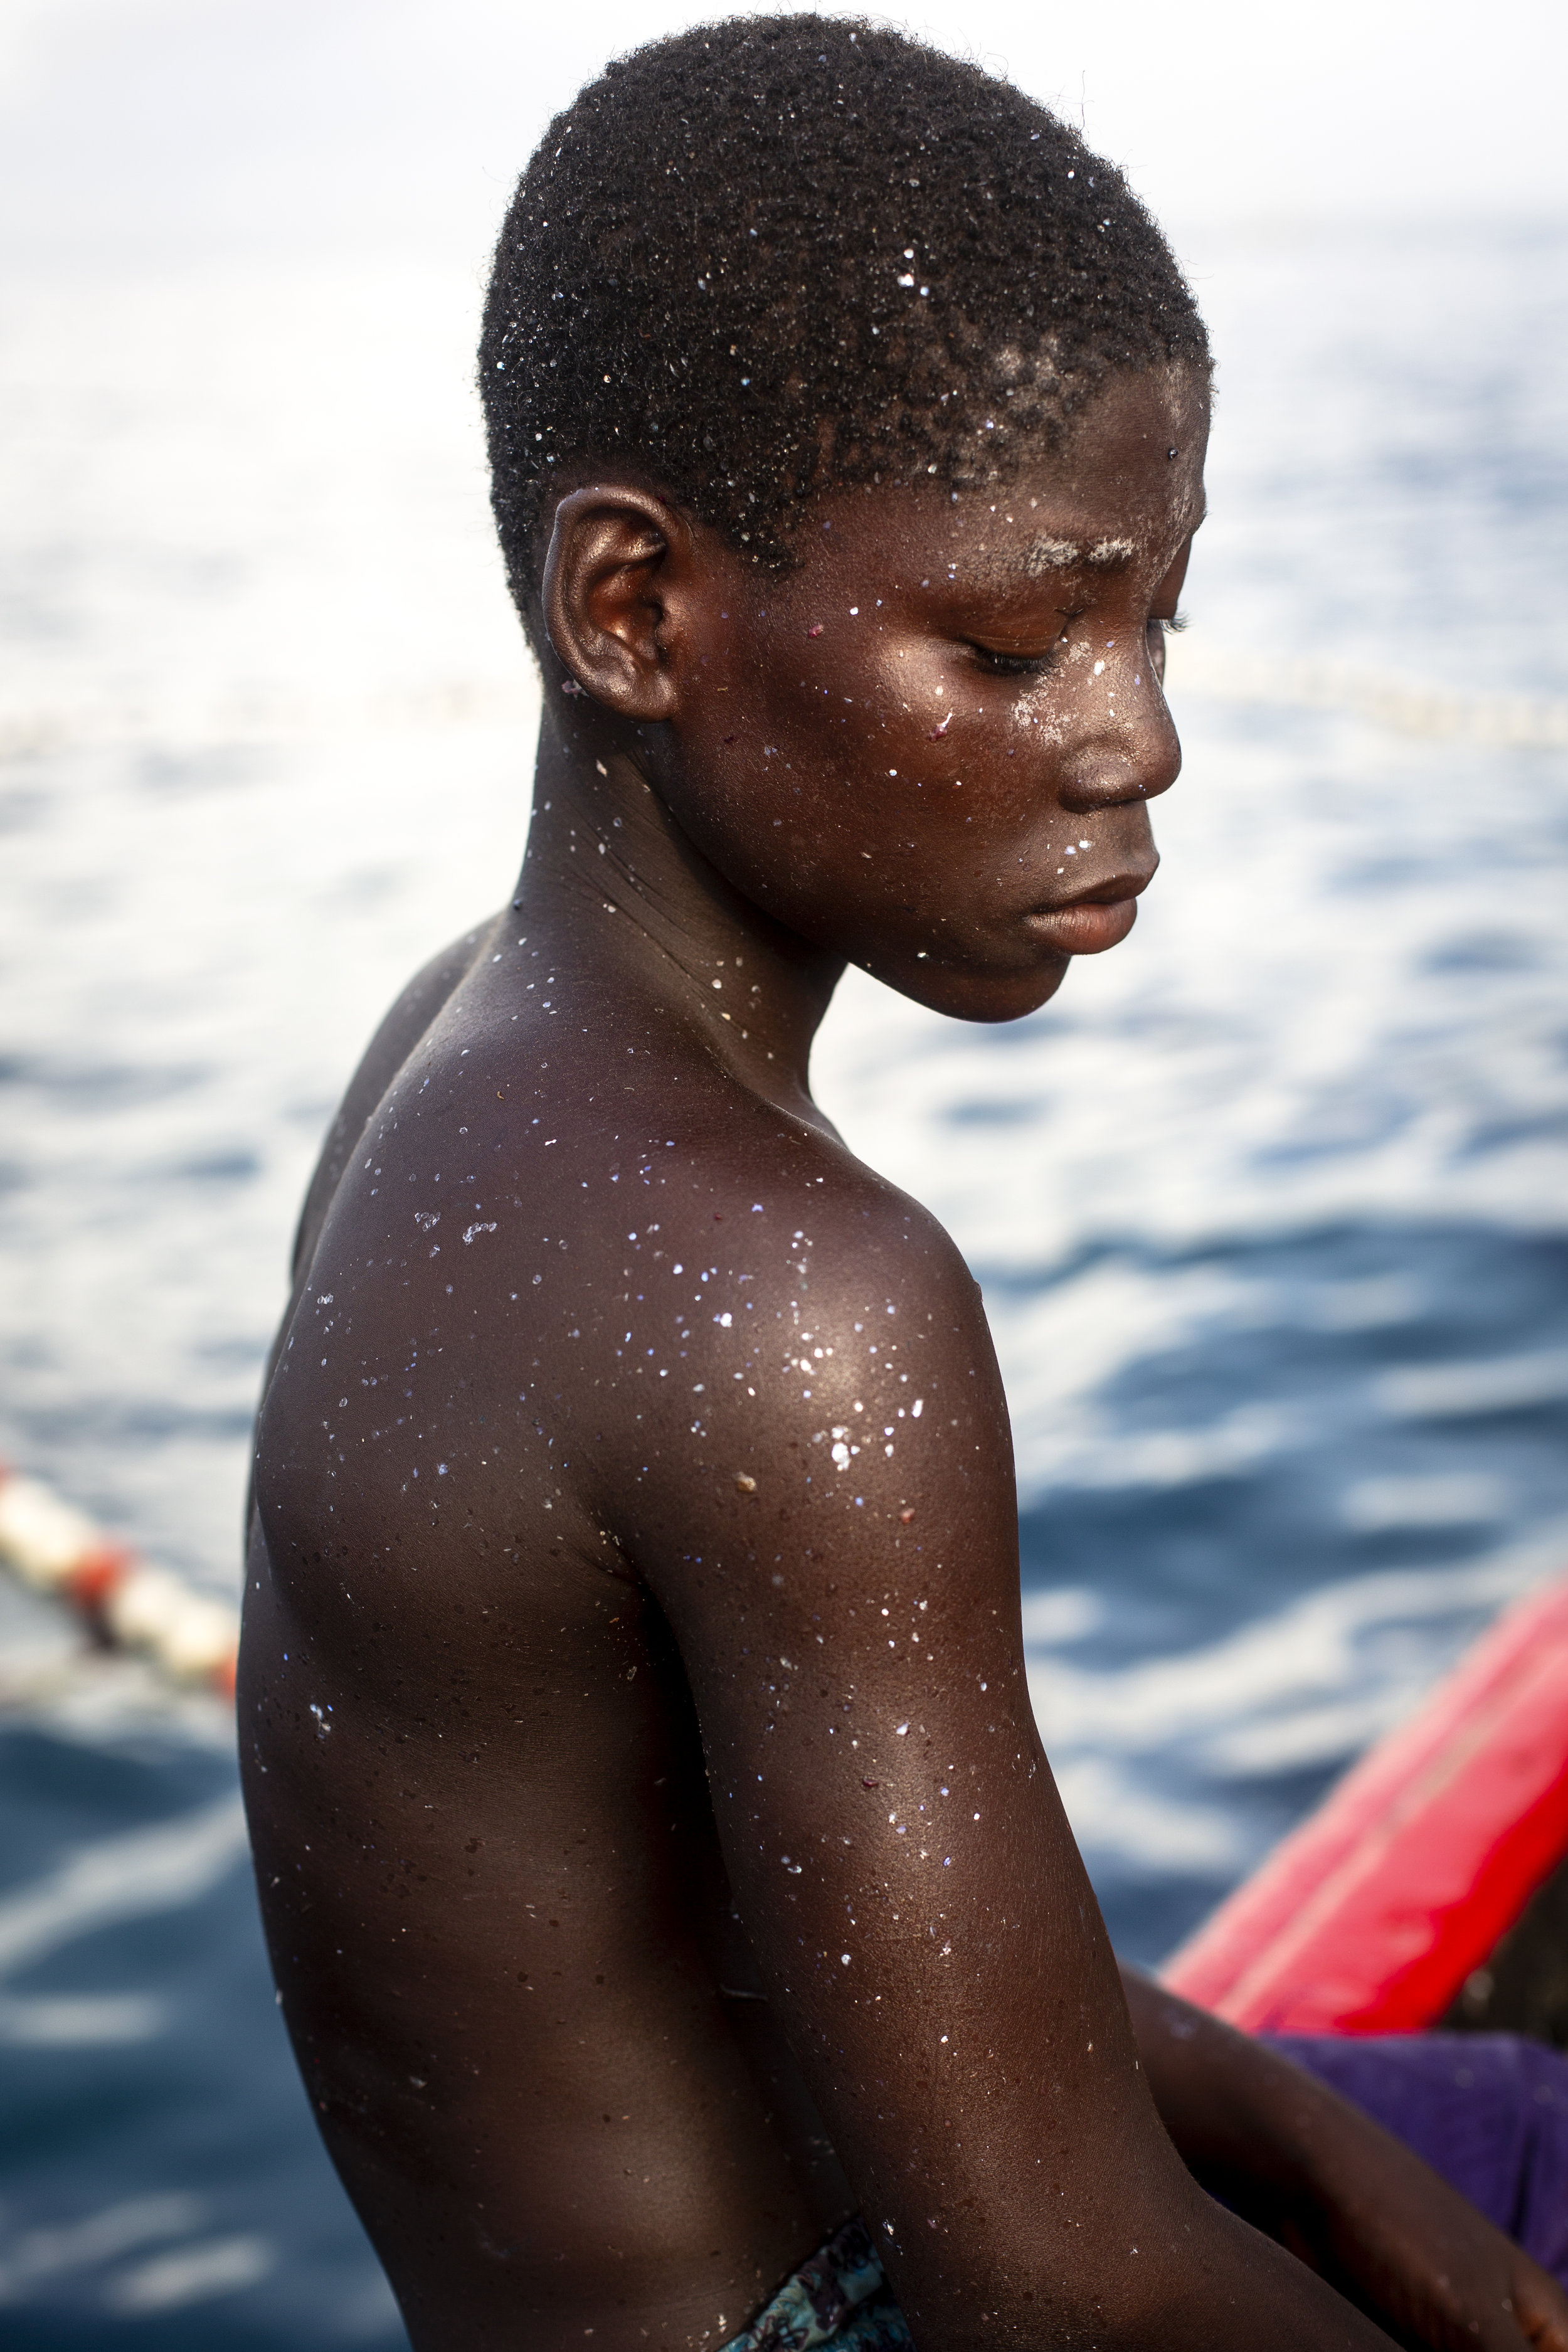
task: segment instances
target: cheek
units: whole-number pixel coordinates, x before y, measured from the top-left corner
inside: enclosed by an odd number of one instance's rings
[[[919,719],[885,688],[875,666],[826,661],[809,650],[793,665],[777,664],[740,698],[744,715],[732,743],[690,747],[731,809],[731,821],[802,833],[801,849],[822,863],[885,821],[895,821],[926,772],[921,754],[932,753],[939,771],[943,760]]]
[[[809,639],[790,660],[784,644],[771,648],[750,679],[730,675],[678,747],[666,783],[666,796],[680,822],[720,868],[764,903],[804,891],[836,900],[876,868],[900,897],[915,880],[908,861],[924,853],[989,857],[992,845],[1037,829],[1050,810],[1062,725],[1046,681],[1037,689],[977,677],[940,649],[880,646],[869,636],[843,647]]]
[[[1061,677],[1054,672],[1030,684],[1017,697],[1011,709],[1012,747],[1019,756],[1037,760],[1061,751],[1068,741]]]
[[[769,701],[780,739],[827,823],[894,822],[919,812],[926,795],[961,789],[964,760],[982,762],[991,756],[982,738],[994,730],[993,714],[977,715],[971,684],[957,688],[941,661],[878,647],[873,640],[856,661],[808,669],[802,683],[773,681]]]
[[[1009,833],[1035,822],[1053,802],[1055,770],[1065,731],[1045,680],[1032,689],[1014,678],[987,681],[935,656],[928,661],[900,663],[890,679],[884,671],[885,769],[898,769],[897,784],[887,772],[878,782],[902,790],[905,809],[912,804],[963,828],[968,837]]]

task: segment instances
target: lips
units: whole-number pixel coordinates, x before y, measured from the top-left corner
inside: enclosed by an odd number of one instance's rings
[[[1112,875],[1098,882],[1085,882],[1064,904],[1031,910],[1026,919],[1036,937],[1062,955],[1079,955],[1103,952],[1126,939],[1136,919],[1138,896],[1153,877],[1152,868]]]

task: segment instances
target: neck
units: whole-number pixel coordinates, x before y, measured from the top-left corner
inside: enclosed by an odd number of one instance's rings
[[[566,951],[577,949],[620,988],[652,995],[700,1032],[703,1044],[750,1089],[796,1112],[811,1109],[807,1068],[811,1045],[844,968],[844,959],[784,929],[734,889],[680,827],[658,792],[645,746],[599,724],[596,710],[563,715],[547,705],[542,723],[528,844],[516,897],[520,916]]]

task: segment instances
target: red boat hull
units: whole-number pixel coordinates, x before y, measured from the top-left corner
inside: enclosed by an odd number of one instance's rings
[[[1568,1584],[1555,1584],[1510,1608],[1408,1720],[1361,1759],[1308,1822],[1292,1833],[1173,1958],[1162,1973],[1172,1989],[1247,2031],[1366,2033],[1419,2031],[1437,2024],[1568,1851]]]

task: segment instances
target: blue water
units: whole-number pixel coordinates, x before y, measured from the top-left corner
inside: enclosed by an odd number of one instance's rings
[[[1197,257],[1222,362],[1213,502],[1172,667],[1187,772],[1159,814],[1165,865],[1131,940],[1012,1031],[961,1031],[851,979],[818,1051],[819,1089],[858,1148],[943,1215],[984,1282],[1015,1411],[1031,1682],[1046,1739],[1117,1939],[1158,1959],[1508,1600],[1568,1561],[1568,786],[1563,752],[1503,741],[1486,697],[1568,695],[1560,617],[1568,488],[1568,316],[1558,236],[1234,240]],[[233,1592],[247,1429],[298,1192],[356,1046],[408,967],[503,894],[518,855],[531,694],[488,543],[477,433],[465,392],[474,285],[382,256],[23,282],[0,332],[0,1449],[195,1580]],[[0,1594],[0,2334],[21,2351],[401,2343],[387,2293],[316,2142],[272,2004],[235,1815],[230,1722],[214,1703],[170,1699],[129,1664],[85,1655],[41,1609]],[[1291,666],[1310,656],[1458,697],[1472,731],[1415,732],[1304,698]]]

